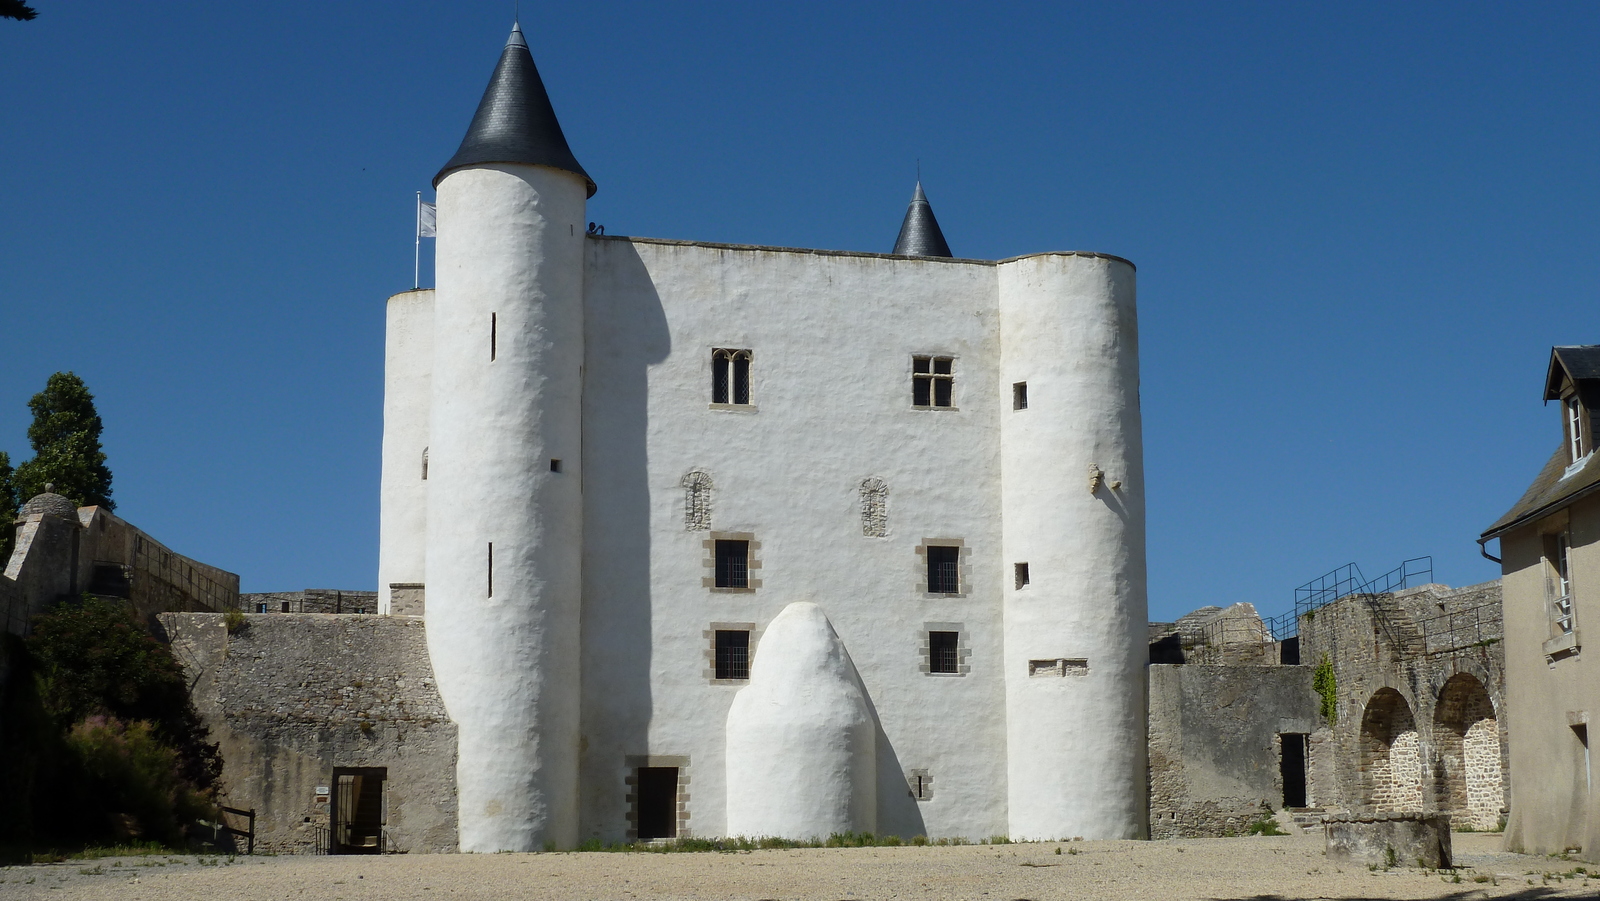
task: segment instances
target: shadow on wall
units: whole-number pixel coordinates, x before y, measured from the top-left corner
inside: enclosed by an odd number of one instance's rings
[[[870,696],[867,694],[867,703],[877,727],[876,744],[877,753],[876,770],[878,800],[877,805],[878,820],[877,831],[879,835],[897,835],[905,839],[926,834],[926,826],[918,803],[909,787],[905,770],[878,720],[878,715]]]
[[[626,812],[626,762],[619,749],[631,754],[647,753],[652,704],[650,673],[652,658],[650,500],[647,436],[649,420],[646,368],[667,358],[671,348],[670,334],[658,292],[635,247],[626,240],[589,239],[586,254],[588,272],[604,271],[604,307],[586,301],[583,463],[585,505],[583,552],[584,589],[582,631],[585,636],[605,635],[603,641],[584,641],[581,658],[584,714],[581,810],[598,821],[581,823],[583,837],[622,841]]]

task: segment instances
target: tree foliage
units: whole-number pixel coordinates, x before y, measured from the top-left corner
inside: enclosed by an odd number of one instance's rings
[[[31,7],[20,0],[0,0],[0,18],[7,18],[24,21],[34,19],[38,13]]]
[[[28,402],[34,417],[27,434],[35,456],[15,468],[14,485],[19,500],[29,499],[44,491],[47,484],[53,483],[55,492],[82,506],[98,505],[109,511],[116,507],[112,499],[112,477],[100,442],[103,425],[94,405],[94,400],[81,378],[70,372],[57,372],[49,377],[46,387]]]
[[[0,569],[3,569],[11,554],[15,533],[12,525],[18,506],[14,482],[14,469],[7,453],[0,450]]]

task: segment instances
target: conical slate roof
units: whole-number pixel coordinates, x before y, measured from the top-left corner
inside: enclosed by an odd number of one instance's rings
[[[519,163],[545,166],[583,176],[588,185],[588,196],[594,196],[597,187],[570,150],[519,26],[515,25],[459,149],[432,181],[435,187],[453,170],[486,163]]]
[[[949,257],[953,256],[932,211],[919,179],[892,253],[898,255],[925,257]]]

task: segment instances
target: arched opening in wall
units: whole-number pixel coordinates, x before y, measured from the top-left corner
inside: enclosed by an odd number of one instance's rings
[[[1412,712],[1404,697],[1392,688],[1384,688],[1375,693],[1366,706],[1361,726],[1360,749],[1360,766],[1363,803],[1381,811],[1416,811],[1422,808],[1422,772],[1419,737]]]
[[[1481,681],[1471,674],[1458,673],[1447,681],[1440,693],[1434,717],[1433,735],[1438,757],[1434,773],[1435,798],[1440,809],[1451,813],[1456,822],[1465,822],[1478,829],[1492,829],[1498,826],[1500,811],[1504,803],[1499,726],[1491,700]]]

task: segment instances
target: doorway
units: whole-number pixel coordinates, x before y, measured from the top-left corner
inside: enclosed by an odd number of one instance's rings
[[[640,840],[660,839],[677,837],[678,804],[678,767],[639,767],[637,782],[637,833]]]
[[[386,819],[384,790],[386,767],[363,767],[359,768],[335,768],[331,818],[332,830],[330,854],[377,854],[383,851],[383,829]]]
[[[1299,733],[1284,733],[1279,735],[1281,748],[1280,769],[1283,788],[1283,808],[1304,808],[1308,806],[1307,791],[1307,775],[1306,764],[1308,735]]]

